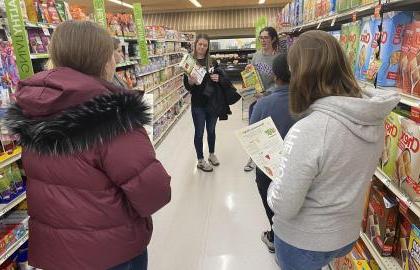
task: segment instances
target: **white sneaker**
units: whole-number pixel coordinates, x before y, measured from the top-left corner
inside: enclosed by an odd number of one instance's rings
[[[254,163],[252,159],[249,159],[249,160],[245,166],[244,169],[245,172],[249,172],[255,169],[256,168],[256,164]]]
[[[208,161],[214,166],[219,166],[220,164],[216,156],[214,155],[216,154],[211,153],[209,156]]]
[[[213,171],[213,167],[203,159],[200,159],[197,164],[197,168],[198,168],[205,172],[211,172]]]

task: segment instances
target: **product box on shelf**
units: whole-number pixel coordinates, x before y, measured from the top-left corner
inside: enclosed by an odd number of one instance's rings
[[[417,96],[420,96],[420,15],[416,12],[413,17],[413,22],[405,28],[403,42],[401,51],[402,51],[401,59],[400,64],[400,70],[397,81],[397,86],[401,89],[403,93],[410,94]]]
[[[351,0],[351,8],[355,8],[360,6],[361,4],[361,0]]]
[[[358,51],[356,59],[355,75],[357,79],[361,80],[365,80],[367,71],[369,67],[369,64],[373,49],[372,47],[372,43],[374,39],[375,35],[375,20],[374,16],[369,16],[362,19],[360,39]]]
[[[415,201],[420,201],[420,185],[419,181],[420,171],[420,154],[419,150],[420,146],[419,142],[420,136],[420,128],[419,124],[407,118],[401,118],[401,133],[398,145],[398,154],[396,163],[397,169],[397,176],[403,190]]]
[[[401,124],[400,126],[402,116],[398,115],[397,113],[391,112],[385,120],[385,135],[384,148],[380,163],[382,168],[383,172],[399,186],[399,182],[396,176],[396,165],[398,150],[398,144],[401,134]]]
[[[411,255],[408,250],[410,237],[411,233],[411,229],[413,224],[419,227],[420,223],[419,218],[411,210],[404,208],[402,211],[400,206],[400,212],[398,230],[398,235],[395,247],[394,257],[395,257],[402,269],[406,268],[407,257]]]
[[[391,256],[393,253],[397,227],[398,207],[395,197],[380,185],[373,184],[371,189],[369,203],[366,232],[368,237],[378,251],[383,256]]]
[[[404,29],[412,22],[413,12],[389,12],[384,14],[381,43],[380,58],[382,64],[378,72],[377,83],[380,86],[395,86],[396,84],[401,56],[401,48],[403,40]]]
[[[348,59],[353,71],[355,70],[356,64],[356,56],[358,52],[361,30],[361,21],[357,21],[349,24],[348,32],[347,45],[346,52]]]
[[[347,10],[351,7],[351,0],[337,0],[337,11],[339,12],[343,12]]]
[[[420,232],[419,228],[415,225],[412,225],[410,239],[408,251],[409,255],[406,259],[405,268],[404,270],[420,270]]]
[[[331,265],[333,270],[379,270],[376,263],[372,258],[369,252],[366,248],[365,245],[360,238],[355,244],[351,252],[343,257],[334,259]]]
[[[345,53],[346,53],[348,47],[349,41],[348,43],[349,35],[349,24],[343,24],[341,28],[340,37],[340,44]]]

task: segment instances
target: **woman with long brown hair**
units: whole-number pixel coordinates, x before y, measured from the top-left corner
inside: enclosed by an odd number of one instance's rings
[[[340,45],[334,37],[324,31],[310,31],[301,35],[289,51],[288,60],[291,72],[290,91],[290,110],[303,118],[292,127],[285,138],[282,160],[279,164],[283,176],[269,186],[268,203],[274,213],[275,250],[281,270],[319,270],[334,258],[347,254],[359,237],[365,192],[376,167],[383,147],[384,133],[383,123],[385,118],[399,102],[399,96],[397,92],[378,90],[361,90],[353,74],[349,63]]]
[[[8,111],[7,124],[12,131],[20,136],[20,142],[23,148],[22,159],[27,178],[27,194],[30,219],[29,224],[29,264],[45,270],[56,269],[64,270],[87,269],[136,269],[147,270],[147,247],[150,241],[153,229],[151,215],[168,203],[171,197],[170,177],[155,156],[154,149],[143,126],[151,121],[141,94],[127,91],[112,84],[115,67],[113,40],[106,30],[92,22],[67,21],[59,25],[54,32],[50,46],[50,52],[53,68],[20,82],[16,94],[17,103]]]

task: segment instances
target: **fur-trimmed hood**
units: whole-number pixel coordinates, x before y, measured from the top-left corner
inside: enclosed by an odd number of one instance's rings
[[[28,80],[23,81],[19,84],[17,92],[17,102],[9,109],[5,119],[6,126],[14,133],[20,136],[20,144],[28,150],[42,154],[57,155],[80,153],[100,144],[105,144],[117,136],[139,128],[150,123],[151,116],[147,113],[148,107],[143,100],[143,95],[138,92],[125,91],[117,88],[110,84],[67,68],[63,68],[41,73]]]

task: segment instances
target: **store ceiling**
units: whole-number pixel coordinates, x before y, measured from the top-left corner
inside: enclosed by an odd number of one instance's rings
[[[281,7],[287,4],[291,0],[266,0],[264,5],[258,5],[258,0],[198,0],[202,7],[203,8],[197,8],[189,0],[141,0],[142,6],[145,13],[184,11],[188,11],[212,9],[228,9],[233,8],[256,7]],[[107,0],[105,0],[107,11],[114,12],[128,12],[132,10],[117,4],[113,3]],[[69,4],[75,4],[85,8],[90,13],[92,9],[92,0],[69,0]],[[124,0],[123,2],[131,4],[139,1],[137,0]]]

